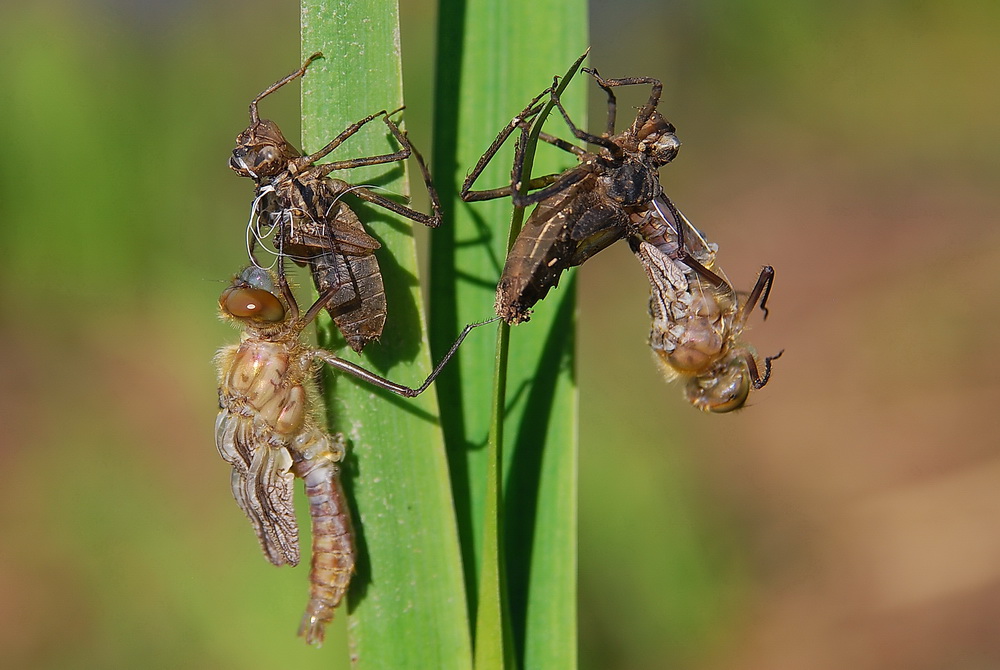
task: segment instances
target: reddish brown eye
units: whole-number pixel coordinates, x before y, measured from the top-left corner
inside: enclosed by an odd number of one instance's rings
[[[225,312],[234,317],[243,319],[250,318],[275,323],[284,319],[285,311],[283,306],[276,296],[266,290],[243,287],[233,287],[225,291],[220,298],[220,305]]]

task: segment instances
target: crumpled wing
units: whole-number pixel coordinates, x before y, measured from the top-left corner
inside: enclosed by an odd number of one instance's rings
[[[679,263],[660,251],[657,247],[644,241],[636,243],[635,254],[646,273],[650,284],[650,314],[653,318],[654,334],[658,331],[666,332],[670,326],[689,316],[686,310],[688,305],[679,298],[690,290],[687,276]]]
[[[298,538],[298,527],[293,504],[293,490],[294,476],[291,471],[292,460],[286,448],[269,445],[264,437],[254,431],[253,419],[222,408],[217,419],[216,434],[217,447],[223,458],[233,466],[231,483],[234,497],[254,528],[262,548],[269,561],[275,565],[297,565],[300,557]]]

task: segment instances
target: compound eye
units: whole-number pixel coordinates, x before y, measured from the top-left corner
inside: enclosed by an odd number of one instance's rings
[[[715,413],[725,413],[741,408],[748,398],[751,386],[748,372],[742,362],[734,364],[712,373],[694,378],[689,381],[686,390],[688,400],[696,407],[701,410]]]
[[[654,112],[643,126],[638,130],[637,135],[640,140],[640,149],[649,156],[660,166],[670,162],[677,155],[680,145],[674,126],[658,112]]]
[[[243,148],[238,148],[233,151],[233,155],[229,158],[229,167],[241,176],[249,177],[251,174],[246,162],[247,151]]]
[[[669,160],[676,156],[680,147],[680,143],[675,134],[667,134],[658,138],[654,144],[654,153],[662,160]]]
[[[258,151],[257,161],[258,165],[269,163],[277,159],[279,154],[277,148],[272,145],[266,145]]]
[[[220,306],[225,313],[233,317],[241,319],[252,319],[272,323],[281,322],[285,316],[285,309],[281,302],[274,294],[262,289],[243,287],[232,287],[223,292],[220,298]]]
[[[652,136],[643,143],[643,151],[658,165],[664,165],[672,161],[676,156],[680,147],[680,143],[676,136],[672,134],[663,134],[665,135]]]
[[[242,176],[257,178],[270,175],[280,169],[281,163],[277,160],[281,156],[278,148],[267,143],[259,148],[249,149],[245,147],[239,147],[235,149],[229,162],[232,169]]]

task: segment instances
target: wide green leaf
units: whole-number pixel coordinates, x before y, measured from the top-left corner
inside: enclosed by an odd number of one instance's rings
[[[448,470],[434,389],[413,400],[402,399],[347,376],[326,376],[327,406],[332,425],[349,437],[350,449],[346,469],[346,487],[355,507],[359,557],[358,569],[350,593],[351,656],[360,668],[468,668],[472,660],[460,553]],[[394,0],[324,2],[305,0],[302,5],[302,57],[319,50],[325,55],[311,66],[302,83],[303,142],[307,151],[315,151],[351,123],[380,110],[393,110],[403,105],[397,8]],[[372,206],[355,208],[370,231],[384,246],[376,253],[383,271],[389,314],[381,342],[370,344],[360,359],[341,346],[342,355],[400,383],[417,387],[431,369],[412,230],[414,223]],[[383,154],[396,149],[383,123],[375,120],[326,160]],[[342,176],[356,184],[373,184],[391,193],[406,194],[405,175],[397,163],[347,171]],[[325,326],[323,343],[336,348],[338,337]]]
[[[574,307],[572,273],[567,273],[560,288],[539,304],[531,321],[511,331],[502,427],[492,424],[490,405],[496,344],[480,338],[463,348],[459,361],[439,383],[443,424],[448,442],[469,593],[470,611],[489,618],[488,625],[477,622],[476,654],[478,666],[573,667],[576,661],[576,394],[573,378]],[[431,289],[432,345],[438,354],[447,346],[448,334],[461,324],[491,314],[495,287],[505,260],[511,211],[510,199],[466,205],[457,198],[458,185],[502,127],[586,49],[587,8],[584,2],[531,3],[520,0],[506,3],[445,1],[441,3],[435,117],[434,167],[450,224],[432,237]],[[513,140],[483,173],[477,189],[510,184]],[[571,156],[554,150],[539,154],[535,174],[562,170],[576,162]],[[579,123],[585,123],[585,87],[570,88],[564,101]],[[502,447],[486,448],[491,432],[503,436]],[[487,474],[498,471],[497,458],[502,462],[503,481],[499,486]],[[503,620],[509,621],[512,640],[505,639]]]

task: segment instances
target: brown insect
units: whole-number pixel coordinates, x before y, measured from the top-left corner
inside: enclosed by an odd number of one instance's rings
[[[716,264],[717,245],[711,244],[679,211],[664,193],[651,200],[645,210],[631,213],[635,232],[629,236],[630,246],[646,272],[651,285],[650,308],[652,323],[649,341],[657,362],[667,378],[684,378],[686,398],[698,409],[719,413],[732,411],[744,406],[751,389],[761,389],[769,381],[772,362],[784,352],[764,358],[761,375],[756,350],[740,338],[750,314],[758,304],[767,318],[766,304],[774,278],[774,269],[768,265],[762,269],[752,290],[742,301],[724,273]]]
[[[254,179],[256,191],[248,234],[248,249],[252,261],[254,244],[273,234],[277,256],[291,258],[301,265],[308,264],[318,293],[329,296],[326,308],[353,350],[360,352],[368,342],[381,337],[386,316],[386,301],[381,273],[374,252],[381,246],[365,229],[359,218],[342,198],[349,193],[365,201],[431,227],[437,227],[441,220],[440,202],[423,159],[384,109],[350,125],[320,150],[305,156],[286,140],[275,122],[258,117],[258,103],[267,96],[305,73],[309,65],[323,54],[315,53],[299,69],[274,83],[253,99],[249,106],[250,126],[238,135],[229,165],[238,175]],[[417,159],[434,213],[427,215],[374,192],[371,186],[353,184],[330,176],[333,172],[402,161],[413,155]],[[368,123],[380,117],[401,149],[392,153],[317,164]]]
[[[509,196],[517,208],[537,204],[511,247],[497,288],[495,310],[508,323],[517,324],[530,318],[530,308],[556,286],[562,271],[582,263],[628,233],[631,213],[642,209],[662,191],[657,169],[673,160],[680,146],[673,126],[657,110],[662,89],[661,81],[647,77],[604,79],[596,70],[583,68],[608,95],[607,131],[597,136],[576,128],[557,95],[557,81],[528,104],[500,133],[469,174],[460,192],[466,203]],[[534,118],[541,109],[537,103],[547,93],[576,138],[599,148],[595,153],[540,131],[537,138],[575,155],[581,164],[562,173],[530,178],[524,174],[525,148]],[[472,185],[516,128],[522,130],[516,146],[511,186],[473,192]],[[623,132],[615,134],[616,98],[612,88],[633,85],[652,85],[648,101],[639,110],[633,123]]]
[[[220,411],[216,423],[216,445],[223,458],[232,465],[232,490],[237,502],[250,520],[266,557],[275,565],[295,565],[299,562],[298,527],[293,506],[293,477],[303,478],[309,503],[313,537],[310,598],[298,632],[309,644],[322,644],[325,628],[349,586],[355,563],[352,524],[340,478],[340,466],[345,454],[344,436],[325,432],[313,412],[317,406],[313,378],[322,362],[400,396],[415,397],[428,388],[471,330],[484,323],[469,324],[422,385],[415,389],[392,382],[320,348],[308,345],[300,338],[303,330],[325,306],[333,287],[303,315],[284,277],[252,265],[239,273],[219,299],[221,318],[237,323],[243,330],[240,344],[224,347],[217,355]]]

